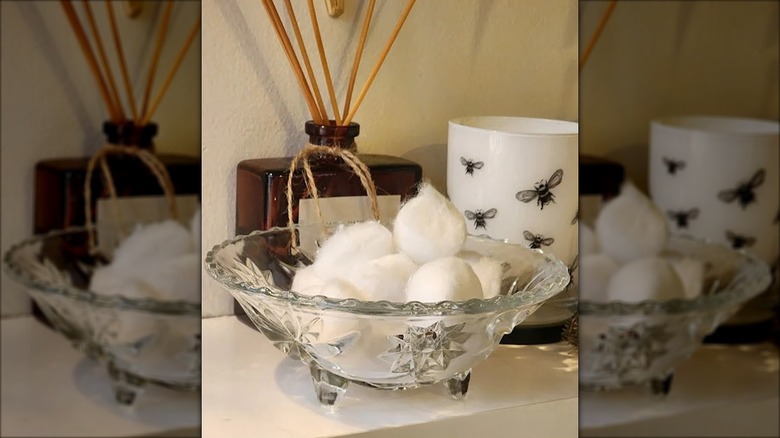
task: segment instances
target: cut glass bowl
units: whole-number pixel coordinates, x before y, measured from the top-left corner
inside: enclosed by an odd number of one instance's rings
[[[675,368],[699,348],[704,338],[738,310],[743,303],[765,290],[770,282],[770,273],[766,263],[750,253],[734,250],[725,246],[683,237],[674,237],[669,240],[662,256],[686,256],[705,261],[704,293],[695,299],[678,299],[667,301],[645,301],[637,303],[614,301],[600,303],[581,300],[579,307],[579,380],[581,388],[595,390],[615,389],[639,385],[649,385],[654,393],[668,394]]]
[[[291,357],[302,361],[309,367],[318,400],[325,406],[334,406],[345,392],[350,382],[381,389],[408,389],[430,384],[445,383],[452,397],[461,398],[466,395],[472,367],[486,358],[497,346],[502,336],[531,314],[546,300],[563,290],[570,278],[566,266],[550,255],[518,245],[469,236],[463,249],[495,257],[504,264],[502,295],[489,299],[475,299],[463,302],[410,303],[373,302],[302,295],[289,290],[297,268],[310,264],[316,251],[305,248],[295,255],[291,254],[291,230],[278,228],[237,237],[214,247],[205,260],[206,270],[235,297],[258,329],[279,349]],[[313,231],[309,228],[296,228],[295,238]],[[319,234],[320,242],[332,228]]]
[[[4,256],[5,268],[10,275],[22,284],[55,329],[89,357],[105,363],[113,385],[117,402],[130,406],[148,383],[182,391],[199,391],[201,371],[200,339],[201,335],[201,306],[196,303],[153,300],[101,294],[88,290],[89,281],[95,268],[105,263],[87,252],[87,232],[82,228],[71,228],[32,238],[14,245]]]

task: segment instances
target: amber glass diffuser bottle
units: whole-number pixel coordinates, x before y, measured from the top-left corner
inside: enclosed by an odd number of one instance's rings
[[[253,231],[287,226],[288,222],[286,189],[292,157],[279,158],[253,159],[240,162],[237,167],[236,204],[236,235],[248,234]],[[422,178],[422,167],[416,163],[402,158],[384,155],[356,154],[369,169],[377,190],[377,195],[399,195],[401,202],[413,195]],[[310,160],[311,169],[321,198],[326,198],[367,195],[359,178],[340,158],[329,155],[320,155]],[[325,125],[308,121],[305,125],[305,131],[312,145],[343,148],[355,153],[357,149],[355,140],[361,129],[357,123],[351,123],[347,126]],[[294,171],[292,184],[293,202],[293,222],[298,223],[299,201],[309,197],[301,167]],[[245,313],[236,302],[234,307],[237,314]]]
[[[87,167],[90,157],[73,157],[42,160],[35,165],[34,234],[41,234],[54,230],[85,225],[84,206],[84,186]],[[150,171],[137,157],[124,155],[118,156],[112,155],[107,158],[117,192],[118,197],[137,196],[151,196],[162,195],[162,191],[156,178]],[[182,155],[162,154],[156,156],[166,167],[177,195],[196,195],[200,198],[200,184],[201,170],[200,157]],[[108,121],[103,124],[103,129],[107,142],[113,145],[136,146],[151,152],[155,151],[154,138],[158,131],[157,124],[151,123],[137,127],[133,122],[117,123]],[[92,177],[90,203],[94,217],[97,200],[109,196],[98,173]],[[33,313],[45,322],[39,309],[34,305]]]

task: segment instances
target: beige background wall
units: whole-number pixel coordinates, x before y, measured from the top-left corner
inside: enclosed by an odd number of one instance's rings
[[[778,60],[780,35],[778,29],[779,1],[620,1],[615,10],[580,77],[580,153],[604,155],[618,160],[625,166],[628,174],[642,189],[646,189],[647,170],[646,165],[650,120],[661,116],[691,114],[726,115],[773,119],[779,118]],[[604,1],[581,2],[580,44],[584,48],[609,2]]]
[[[106,111],[81,51],[58,2],[4,1],[0,3],[2,57],[0,93],[2,97],[0,151],[2,166],[2,252],[12,244],[32,234],[33,191],[34,164],[41,159],[88,155],[95,152],[104,138],[100,130]],[[153,118],[161,128],[156,140],[159,152],[198,154],[200,145],[200,40],[196,39],[169,91]],[[141,16],[131,20],[123,13],[120,4],[115,8],[129,68],[135,89],[141,91],[145,83],[159,17],[159,4],[146,2]],[[156,84],[160,85],[201,8],[198,2],[183,2],[174,7],[168,37],[161,56]],[[29,312],[29,304],[18,285],[2,273],[2,316]],[[112,44],[104,8],[96,4],[93,8],[97,21],[102,25],[104,44]]]
[[[400,155],[420,162],[427,176],[442,189],[444,185],[447,120],[464,115],[515,115],[575,120],[577,116],[577,2],[572,0],[449,0],[445,1],[418,1],[355,120],[362,125],[358,143],[361,152]],[[224,1],[204,0],[203,95],[203,135],[204,187],[203,245],[205,251],[234,234],[234,186],[236,164],[243,159],[292,155],[304,145],[303,124],[308,118],[306,106],[260,2],[254,0]],[[346,14],[335,20],[325,14],[324,2],[315,2],[338,95],[342,101],[366,3],[348,0]],[[359,88],[388,37],[406,1],[378,1],[358,81]],[[204,314],[215,315],[231,311],[229,296],[210,279],[204,279]],[[304,30],[312,29],[302,2],[294,2]]]

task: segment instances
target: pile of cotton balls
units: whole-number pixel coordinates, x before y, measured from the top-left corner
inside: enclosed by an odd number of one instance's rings
[[[661,301],[676,299],[694,299],[702,293],[705,267],[701,260],[679,256],[661,256],[662,251],[666,244],[669,233],[666,219],[653,202],[631,184],[626,182],[617,197],[607,203],[596,218],[594,231],[585,224],[580,224],[580,237],[579,288],[581,300],[597,302],[619,301],[635,303],[648,300]]]
[[[144,225],[139,224],[129,236],[122,240],[115,250],[110,264],[95,269],[90,281],[90,290],[103,295],[119,295],[129,298],[141,298],[165,301],[185,301],[195,303],[201,302],[200,271],[200,209],[192,217],[189,229],[176,221],[170,220]]]
[[[352,298],[367,301],[411,302],[435,303],[443,301],[464,301],[476,298],[490,298],[499,294],[503,272],[501,263],[493,258],[462,250],[467,235],[465,219],[450,201],[428,183],[421,186],[417,195],[406,202],[399,211],[394,222],[392,231],[376,221],[361,222],[341,227],[319,247],[314,263],[296,271],[291,287],[293,291],[309,296],[319,295],[340,299]]]

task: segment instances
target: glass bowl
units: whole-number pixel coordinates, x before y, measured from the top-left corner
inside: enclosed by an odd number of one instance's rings
[[[12,246],[4,256],[5,270],[23,285],[54,328],[90,358],[105,362],[113,385],[116,400],[121,404],[132,405],[148,383],[183,391],[200,391],[201,361],[200,351],[201,319],[200,305],[196,303],[127,298],[122,296],[98,294],[87,289],[93,270],[107,262],[99,257],[92,257],[87,250],[87,232],[82,228],[70,228],[31,238]]]
[[[302,295],[289,290],[295,271],[313,260],[315,252],[311,247],[293,255],[291,249],[292,232],[285,227],[237,237],[214,247],[206,256],[206,271],[233,295],[259,330],[279,349],[294,358],[303,361],[310,369],[316,395],[323,406],[335,406],[351,382],[375,388],[396,390],[414,388],[427,384],[445,383],[453,398],[463,398],[467,392],[472,367],[487,357],[497,346],[502,336],[531,314],[546,300],[563,290],[569,280],[567,266],[550,255],[518,245],[470,236],[463,249],[495,257],[504,264],[502,295],[489,299],[474,299],[464,302],[410,303],[373,302]],[[313,231],[308,227],[295,229],[295,239]],[[332,227],[320,233],[320,239],[332,231]]]
[[[685,237],[672,237],[661,255],[686,256],[705,261],[704,293],[694,299],[678,299],[667,301],[645,301],[637,303],[614,301],[600,303],[581,300],[579,307],[579,380],[581,388],[593,390],[613,389],[648,384],[654,393],[665,394],[669,392],[675,368],[699,348],[704,338],[738,310],[743,303],[765,290],[770,282],[770,272],[765,262],[750,253],[734,250],[725,246]]]

